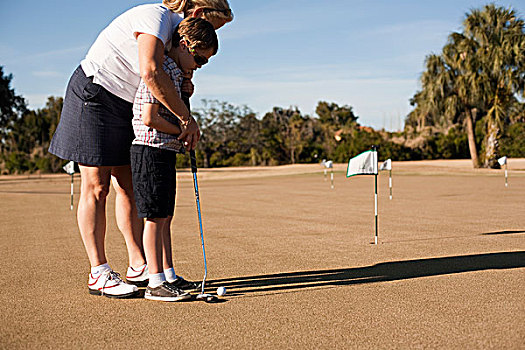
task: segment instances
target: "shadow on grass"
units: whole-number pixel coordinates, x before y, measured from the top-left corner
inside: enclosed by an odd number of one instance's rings
[[[525,267],[525,250],[515,252],[508,252],[472,255],[388,262],[364,267],[325,270],[294,272],[263,275],[247,276],[213,280],[209,282],[213,287],[222,286],[226,287],[230,296],[246,295],[251,293],[292,291],[305,288],[339,286],[401,280],[432,276],[446,275],[466,272],[496,269],[512,269]]]
[[[525,233],[525,230],[506,230],[502,231],[490,232],[482,233],[482,235],[496,235],[513,234],[518,234]]]
[[[33,195],[37,194],[42,195],[70,195],[70,192],[60,191],[32,191],[12,190],[0,190],[0,193],[19,194],[28,194]],[[78,192],[74,192],[75,195]]]

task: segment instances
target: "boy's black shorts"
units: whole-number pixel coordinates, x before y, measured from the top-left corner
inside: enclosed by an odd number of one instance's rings
[[[131,164],[133,188],[139,218],[165,218],[174,214],[176,189],[176,152],[142,145],[131,145]]]

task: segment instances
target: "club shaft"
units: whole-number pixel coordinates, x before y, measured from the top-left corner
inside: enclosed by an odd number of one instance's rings
[[[207,262],[205,248],[202,221],[200,203],[200,199],[198,186],[197,175],[197,167],[195,150],[190,150],[190,157],[191,169],[193,176],[193,182],[194,186],[199,225],[200,234],[204,265],[204,274],[202,283],[201,288],[201,294],[204,295],[205,286],[205,282],[207,277]],[[182,99],[186,106],[190,112],[190,103],[189,98],[186,94],[182,94]]]
[[[205,248],[203,232],[202,220],[201,213],[199,193],[197,177],[197,175],[195,171],[193,174],[193,180],[195,192],[197,210],[198,214],[199,227],[200,233],[201,243],[203,255],[204,267],[204,275],[202,285],[202,293],[204,294],[205,283],[207,276],[207,262]]]

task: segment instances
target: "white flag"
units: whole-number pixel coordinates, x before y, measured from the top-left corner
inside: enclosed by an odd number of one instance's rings
[[[388,160],[384,161],[380,167],[379,171],[386,170],[392,170],[392,166],[391,159],[386,159]]]
[[[67,174],[72,175],[75,173],[74,163],[73,161],[69,161],[63,168],[63,169]]]
[[[498,163],[502,166],[506,164],[507,164],[507,158],[508,157],[504,156],[498,159]]]
[[[347,177],[358,175],[378,175],[377,152],[378,151],[370,150],[362,153],[355,157],[350,159],[348,164],[347,173]]]

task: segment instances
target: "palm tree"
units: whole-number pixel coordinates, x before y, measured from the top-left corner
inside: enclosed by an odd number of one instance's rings
[[[497,161],[498,141],[504,121],[510,109],[515,102],[517,93],[524,97],[525,73],[525,44],[524,21],[518,18],[513,10],[495,6],[494,4],[488,4],[481,10],[472,10],[464,22],[464,39],[460,44],[468,47],[467,56],[473,56],[478,65],[471,69],[471,74],[477,75],[471,85],[482,98],[485,110],[486,132],[484,140],[483,167],[499,167]]]
[[[465,19],[463,32],[450,35],[441,55],[431,55],[426,58],[426,70],[422,76],[422,90],[415,95],[411,102],[416,108],[410,115],[412,126],[415,118],[422,129],[428,123],[442,133],[456,123],[463,122],[467,131],[470,153],[474,167],[498,167],[497,158],[498,137],[508,115],[519,103],[517,95],[524,97],[525,75],[525,40],[523,20],[517,18],[514,11],[501,8],[492,4],[486,6],[481,10],[472,10]],[[478,154],[475,136],[475,126],[479,115],[484,122],[485,134],[483,142],[482,165],[478,160]]]
[[[457,121],[462,122],[465,126],[467,133],[469,149],[473,166],[475,168],[480,166],[477,147],[475,139],[475,128],[478,112],[482,107],[483,95],[482,80],[479,75],[481,67],[481,62],[474,53],[476,47],[475,42],[459,33],[452,33],[449,37],[448,43],[443,49],[443,59],[450,69],[448,78],[453,94],[448,98],[447,109],[449,115],[456,113],[458,117]]]
[[[426,70],[421,76],[422,90],[414,96],[413,103],[417,103],[420,131],[424,130],[427,123],[437,132],[446,132],[459,122],[464,122],[468,136],[470,153],[474,168],[479,166],[478,155],[475,140],[475,126],[477,111],[477,103],[478,95],[475,89],[471,89],[471,82],[476,78],[471,74],[473,62],[463,52],[458,45],[463,39],[460,34],[455,33],[450,36],[447,44],[443,49],[442,55],[429,55],[426,59]]]

